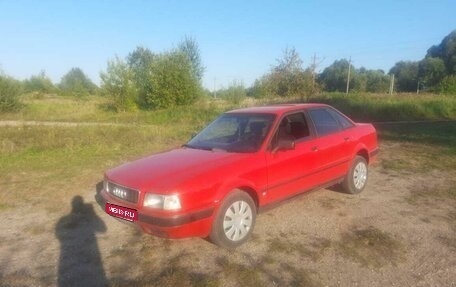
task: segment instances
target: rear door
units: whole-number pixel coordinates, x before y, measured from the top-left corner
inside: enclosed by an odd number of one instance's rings
[[[341,177],[346,174],[349,163],[349,148],[346,146],[350,144],[350,138],[348,130],[349,127],[344,127],[339,120],[334,115],[335,111],[327,107],[322,107],[308,110],[308,114],[314,126],[317,137],[314,142],[313,150],[315,150],[318,179],[321,185],[322,184]]]

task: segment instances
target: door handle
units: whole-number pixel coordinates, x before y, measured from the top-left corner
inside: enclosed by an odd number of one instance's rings
[[[348,137],[344,137],[344,141],[347,141],[351,138]]]
[[[311,149],[311,151],[318,151],[318,147],[317,146],[313,146]]]

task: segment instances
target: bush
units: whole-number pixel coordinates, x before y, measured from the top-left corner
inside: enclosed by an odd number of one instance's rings
[[[246,90],[243,84],[239,82],[235,81],[226,89],[222,89],[217,92],[218,97],[225,99],[231,103],[235,104],[239,104],[240,103],[245,99],[246,95]]]
[[[59,85],[60,88],[64,95],[83,96],[87,96],[95,93],[97,88],[97,87],[83,72],[80,68],[72,68],[68,73],[63,76]]]
[[[44,70],[37,75],[33,75],[28,79],[24,80],[24,88],[25,92],[35,92],[43,94],[52,93],[57,91],[56,87],[54,85],[50,79],[46,76]]]
[[[186,55],[180,52],[169,52],[157,55],[151,63],[149,68],[150,72],[148,78],[150,85],[150,89],[145,93],[141,95],[140,102],[144,108],[149,109],[165,108],[180,105],[187,105],[193,103],[202,94],[202,90],[198,80],[194,75],[191,63]]]
[[[456,76],[452,75],[453,76],[446,76],[439,84],[437,88],[437,91],[439,94],[456,95]]]
[[[179,50],[175,50],[159,54],[154,54],[146,48],[139,47],[127,56],[126,63],[119,59],[109,62],[107,72],[101,73],[102,85],[102,94],[108,95],[113,97],[115,106],[117,110],[126,110],[135,107],[139,107],[145,109],[158,109],[191,104],[195,102],[203,93],[201,85],[193,69],[192,63],[189,57],[183,52]]]
[[[112,98],[113,102],[113,108],[117,111],[124,111],[131,110],[136,108],[137,94],[137,90],[133,78],[133,73],[125,63],[120,59],[116,57],[114,60],[108,62],[108,65],[106,73],[101,73],[100,76],[102,83],[101,89],[103,94]]]
[[[0,111],[3,112],[12,111],[16,111],[20,109],[21,105],[19,100],[19,96],[21,92],[21,86],[20,82],[6,76],[0,75]]]

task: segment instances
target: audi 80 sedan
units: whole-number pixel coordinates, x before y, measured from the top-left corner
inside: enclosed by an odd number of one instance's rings
[[[245,242],[253,232],[257,214],[266,207],[307,191],[340,184],[347,193],[354,194],[361,192],[365,188],[368,177],[368,165],[374,161],[378,151],[376,130],[371,124],[354,122],[333,107],[322,104],[286,104],[239,109],[224,113],[182,147],[143,158],[106,171],[100,199],[107,213],[138,225],[144,232],[165,238],[208,237],[214,243],[227,248],[234,248]]]

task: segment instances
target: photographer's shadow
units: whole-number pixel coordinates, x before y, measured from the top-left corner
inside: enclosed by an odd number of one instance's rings
[[[99,250],[95,233],[100,232],[102,233],[106,231],[106,226],[102,220],[95,214],[92,204],[86,204],[81,196],[75,196],[72,201],[72,209],[69,214],[60,218],[55,228],[56,236],[60,242],[60,255],[58,269],[58,286],[106,286],[108,285]]]

